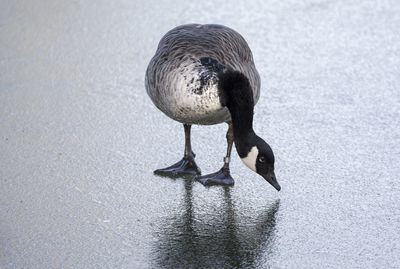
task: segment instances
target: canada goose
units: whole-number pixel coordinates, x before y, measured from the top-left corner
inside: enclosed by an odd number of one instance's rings
[[[205,185],[213,184],[232,185],[234,182],[229,169],[230,156],[233,142],[242,161],[252,170],[264,177],[275,189],[280,190],[274,171],[274,155],[270,147],[263,139],[256,135],[253,129],[253,109],[260,96],[260,78],[253,61],[252,53],[247,43],[239,33],[225,26],[210,24],[205,25],[195,24],[189,24],[176,27],[168,32],[160,41],[155,55],[151,60],[146,72],[145,84],[147,92],[154,104],[169,117],[183,124],[185,133],[185,149],[183,159],[172,166],[154,171],[156,174],[177,175],[187,174],[200,175],[200,170],[194,161],[195,155],[191,148],[190,135],[191,125],[195,124],[204,125],[209,125],[227,122],[229,126],[226,137],[228,145],[223,167],[215,173],[195,178]]]

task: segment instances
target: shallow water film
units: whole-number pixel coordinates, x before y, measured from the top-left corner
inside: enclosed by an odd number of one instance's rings
[[[299,0],[277,1],[47,1],[0,1],[0,268],[400,268],[400,262],[400,120],[400,1],[348,1]],[[184,147],[183,127],[157,110],[145,92],[144,73],[161,37],[172,27],[191,22],[224,24],[236,30],[249,42],[262,81],[261,97],[255,109],[254,130],[272,146],[276,159],[276,175],[282,189],[279,193],[262,178],[247,168],[233,149],[231,171],[236,184],[232,187],[205,187],[189,177],[172,179],[154,175],[153,170],[172,164],[182,158]],[[226,148],[226,124],[192,127],[192,144],[197,163],[205,174],[217,171],[222,166]]]

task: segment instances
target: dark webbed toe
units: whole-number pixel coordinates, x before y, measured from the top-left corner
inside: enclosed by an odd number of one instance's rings
[[[204,185],[206,186],[213,185],[221,185],[230,186],[234,185],[234,181],[231,175],[230,174],[229,168],[222,167],[224,168],[221,169],[217,172],[210,174],[202,176],[197,176],[195,179],[200,182]]]
[[[183,159],[176,163],[168,167],[160,169],[155,170],[154,173],[158,175],[164,176],[168,176],[177,177],[183,175],[198,175],[202,174],[200,169],[195,162],[193,157],[184,157]]]

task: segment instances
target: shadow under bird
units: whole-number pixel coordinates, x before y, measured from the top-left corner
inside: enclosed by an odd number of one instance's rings
[[[183,124],[185,133],[185,145],[184,156],[182,160],[166,168],[155,170],[156,174],[175,176],[179,176],[187,174],[197,175],[196,179],[205,185],[215,184],[226,185],[233,185],[234,181],[230,173],[229,166],[232,147],[234,141],[237,152],[244,164],[267,180],[277,191],[281,188],[276,179],[274,171],[274,153],[268,144],[253,131],[253,120],[254,106],[260,97],[260,78],[254,64],[252,53],[247,43],[239,33],[225,26],[210,24],[205,25],[195,24],[189,24],[176,27],[165,34],[159,43],[156,53],[150,62],[146,72],[145,84],[147,92],[154,104],[169,117]],[[202,176],[199,168],[195,162],[195,155],[191,148],[190,132],[192,124],[205,125],[211,125],[223,122],[228,123],[227,140],[227,152],[223,166],[218,172]]]

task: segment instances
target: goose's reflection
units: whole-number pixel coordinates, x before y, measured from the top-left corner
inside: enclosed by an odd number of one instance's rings
[[[159,239],[155,250],[156,252],[157,267],[168,268],[202,268],[209,267],[226,268],[253,267],[259,265],[261,256],[265,257],[272,253],[274,238],[274,234],[276,223],[276,214],[279,208],[279,199],[270,205],[268,209],[257,216],[247,216],[244,211],[239,215],[235,213],[235,208],[232,202],[229,188],[224,188],[224,196],[223,203],[217,215],[204,220],[201,218],[196,219],[194,209],[192,195],[192,180],[185,180],[184,210],[179,212],[171,212],[172,216],[163,221],[164,225],[161,231],[159,231]],[[245,219],[243,222],[241,218]]]

